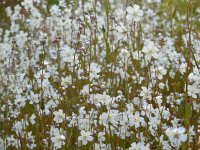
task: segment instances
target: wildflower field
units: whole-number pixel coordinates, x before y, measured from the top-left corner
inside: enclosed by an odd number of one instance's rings
[[[200,0],[194,0],[13,0],[0,0],[0,150],[127,150],[200,150]]]

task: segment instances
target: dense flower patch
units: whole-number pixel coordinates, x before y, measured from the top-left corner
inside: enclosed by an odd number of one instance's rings
[[[200,9],[196,9],[191,1],[182,2],[185,8],[184,14],[175,7],[171,6],[169,1],[164,2],[160,0],[128,1],[118,0],[90,0],[72,1],[58,0],[58,4],[49,6],[46,1],[38,0],[25,0],[13,8],[9,7],[5,8],[10,21],[9,29],[0,28],[0,107],[0,149],[40,149],[64,149],[69,150],[73,149],[120,150],[161,149],[165,150],[176,149],[200,149],[200,33],[195,22],[199,22]],[[163,12],[163,8],[171,8]]]

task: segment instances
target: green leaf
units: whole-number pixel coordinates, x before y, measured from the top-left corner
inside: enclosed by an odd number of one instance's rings
[[[109,13],[109,0],[106,0],[105,8],[106,10],[106,14],[108,17]]]
[[[189,104],[184,105],[187,106],[185,108],[184,121],[186,125],[189,125],[191,116],[192,116],[192,106],[193,105]]]
[[[106,60],[108,63],[108,56],[110,53],[110,46],[108,42],[106,42]]]
[[[104,26],[102,25],[101,31],[104,35],[106,31]]]

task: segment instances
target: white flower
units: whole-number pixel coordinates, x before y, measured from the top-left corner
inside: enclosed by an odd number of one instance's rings
[[[119,54],[119,56],[122,60],[123,62],[124,60],[127,61],[128,57],[129,59],[130,54],[128,50],[124,49],[122,49]]]
[[[67,77],[62,77],[61,81],[61,85],[66,88],[69,86],[67,85],[70,85],[72,81],[71,76],[65,76]]]
[[[24,107],[26,103],[26,98],[21,95],[22,94],[17,94],[14,102],[16,106],[17,105],[20,107]]]
[[[35,76],[37,79],[38,84],[41,84],[42,82],[42,87],[48,87],[50,83],[48,79],[50,77],[50,73],[43,70],[41,70],[38,72],[37,73]]]
[[[0,150],[6,150],[4,148],[5,144],[4,140],[0,137]]]
[[[171,149],[171,147],[168,142],[169,141],[165,141],[164,139],[164,135],[161,135],[159,139],[160,141],[161,144],[162,142],[162,148],[163,150],[167,150]]]
[[[129,104],[126,104],[127,109],[127,113],[133,113],[135,109],[133,104],[131,103],[127,103]],[[136,101],[138,99],[136,98],[132,101]],[[134,102],[134,104],[135,104],[135,103]]]
[[[90,131],[86,131],[82,130],[81,133],[82,134],[78,137],[78,141],[81,141],[83,145],[87,145],[88,141],[93,141],[93,137],[91,136],[91,132]]]
[[[127,7],[126,12],[127,10],[126,20],[127,18],[128,22],[132,22],[132,20],[136,22],[140,21],[140,20],[143,15],[143,11],[140,9],[139,5],[135,4],[134,5],[133,7],[128,6],[130,7]]]
[[[37,103],[35,104],[39,103],[39,95],[34,93],[35,92],[31,91],[29,96],[26,97],[29,99],[29,103],[32,104]]]
[[[59,129],[52,126],[50,131],[51,139],[52,143],[54,144],[54,148],[57,149],[63,147],[61,146],[65,144],[65,141],[66,137],[60,132],[64,129],[61,128],[59,131]]]
[[[63,112],[63,110],[59,109],[58,111],[54,111],[53,115],[54,113],[54,119],[53,120],[57,123],[62,123],[64,121],[65,115]]]
[[[91,120],[90,120],[89,116],[86,115],[86,118],[82,118],[82,116],[78,117],[78,124],[79,130],[89,130],[90,128],[90,124]]]
[[[130,148],[128,149],[131,150],[150,150],[149,145],[148,143],[145,147],[145,144],[141,142],[137,143],[133,142],[135,143],[132,143]]]
[[[31,124],[35,124],[35,120],[36,116],[37,115],[33,114],[32,115],[30,118],[30,120]]]
[[[14,122],[16,123],[14,124],[12,130],[15,131],[16,134],[19,135],[23,136],[24,132],[22,131],[27,128],[25,127],[29,125],[29,124],[27,120],[22,119],[21,121]]]
[[[149,120],[148,124],[151,126],[149,127],[151,127],[155,130],[159,129],[156,127],[160,124],[161,120],[157,117],[150,117]]]
[[[119,127],[119,132],[117,133],[120,138],[122,139],[126,139],[126,137],[130,137],[130,132],[128,130],[128,126],[126,125],[122,125],[124,126]]]
[[[181,127],[177,127],[179,128],[168,128],[166,131],[166,133],[169,138],[169,139],[173,146],[178,147],[180,146],[181,142],[185,142],[187,139],[187,135],[185,133],[185,128]]]
[[[33,131],[29,132],[28,131],[27,138],[28,143],[26,144],[29,149],[34,149],[36,146],[35,142],[35,138],[36,137],[32,136],[32,132]]]
[[[7,146],[10,147],[10,146],[13,147],[17,148],[18,150],[20,143],[19,139],[15,139],[13,135],[12,135],[8,137],[7,138]]]
[[[75,50],[74,49],[69,47],[68,45],[64,45],[61,49],[61,53],[60,54],[62,58],[63,61],[67,63],[73,63],[74,62],[74,58],[75,58],[75,60],[78,58],[73,56],[75,55]]]
[[[82,89],[81,91],[80,89],[80,94],[83,95],[89,95],[89,84],[85,85],[84,85]]]
[[[22,7],[23,5],[25,9],[28,10],[28,9],[33,7],[33,1],[31,0],[25,0],[21,3],[22,5]]]
[[[190,126],[189,129],[189,141],[192,142],[195,135],[196,134],[194,130],[194,126]]]
[[[187,64],[187,63],[182,62],[180,66],[180,71],[183,76],[185,72],[186,72]]]
[[[64,143],[65,137],[66,136],[62,135],[58,134],[58,135],[51,137],[51,141],[54,143],[54,147],[57,148],[61,148],[62,144],[63,146],[65,142]]]
[[[157,59],[158,57],[158,49],[154,42],[149,40],[147,40],[142,50],[142,51],[145,55],[145,61],[148,62],[152,59],[151,58]]]
[[[118,115],[118,111],[116,110],[110,110],[110,112],[104,112],[100,115],[99,120],[99,124],[104,124],[102,125],[106,126],[110,123],[114,124],[112,125],[117,125],[118,123],[119,118]]]
[[[151,100],[152,96],[151,95],[151,90],[150,89],[145,87],[141,87],[142,89],[141,93],[140,91],[140,96],[142,96],[144,100],[145,99],[146,101],[146,99]]]
[[[101,142],[105,141],[105,132],[99,132],[98,135],[98,141]]]
[[[135,115],[129,115],[129,122],[130,126],[133,126],[134,124],[135,128],[139,128],[141,123],[144,123],[144,118],[140,117],[140,113],[137,111],[136,110]]]
[[[60,6],[54,5],[50,8],[50,11],[52,16],[57,15],[59,15],[61,12],[60,8],[58,7]]]
[[[121,34],[125,34],[127,31],[127,30],[124,26],[124,25],[120,23],[120,24],[116,26],[116,30]]]
[[[195,84],[191,85],[188,85],[188,95],[192,97],[193,98],[197,98],[197,94],[198,96],[200,93],[200,89],[197,88],[199,87]]]
[[[159,80],[162,80],[164,75],[168,74],[167,73],[167,70],[160,66],[161,67],[156,68],[155,71]]]
[[[101,71],[101,69],[98,64],[94,63],[91,63],[90,68],[90,70],[89,69],[88,67],[88,71],[90,71],[90,75],[90,80],[97,79],[99,78],[99,74]]]
[[[51,137],[51,141],[54,143],[54,147],[57,148],[61,148],[62,145],[64,145],[65,136],[63,135],[58,134],[57,136]]]
[[[112,150],[111,145],[112,144],[107,144],[101,143],[97,144],[99,143],[95,143],[95,147],[94,150]]]
[[[24,46],[25,42],[28,40],[27,36],[28,38],[28,33],[24,32],[25,31],[20,31],[15,37],[16,42],[19,47],[20,47]]]

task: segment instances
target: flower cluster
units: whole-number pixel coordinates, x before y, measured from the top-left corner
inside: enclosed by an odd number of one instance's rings
[[[195,10],[194,16],[190,15],[191,4],[180,2],[181,6],[186,5],[183,12],[177,8],[171,9],[173,1],[167,2],[156,0],[131,1],[127,2],[118,0],[74,1],[59,0],[54,4],[45,0],[24,0],[18,5],[4,9],[10,22],[7,28],[0,27],[0,132],[0,150],[11,149],[71,149],[120,150],[161,149],[165,150],[176,149],[197,149],[200,145],[200,53],[200,35],[197,28],[198,24],[194,23],[195,15],[199,14],[199,9]],[[166,6],[166,10],[161,9]]]

